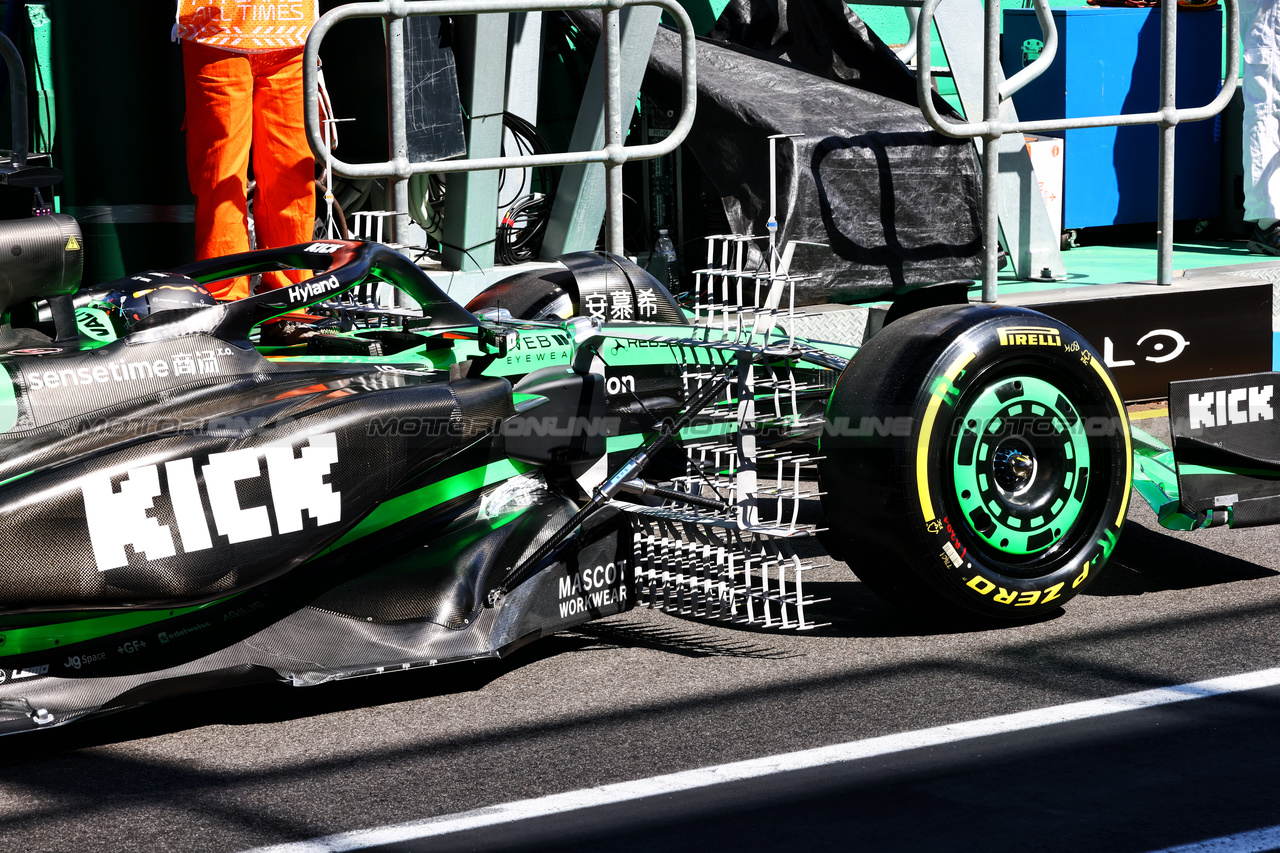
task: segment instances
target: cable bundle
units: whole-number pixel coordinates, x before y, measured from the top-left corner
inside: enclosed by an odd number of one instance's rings
[[[540,184],[543,191],[524,195],[524,173],[521,169],[521,183],[498,226],[494,260],[499,264],[511,265],[530,260],[537,255],[549,220],[558,177],[557,171],[552,167],[536,167],[534,185]],[[541,135],[533,125],[521,117],[508,112],[503,115],[504,128],[515,138],[518,153],[549,154],[549,148]],[[502,189],[508,171],[504,171],[499,186],[499,210],[506,206],[501,202]]]

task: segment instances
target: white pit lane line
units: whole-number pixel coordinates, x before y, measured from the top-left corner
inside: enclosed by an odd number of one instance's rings
[[[1280,686],[1280,667],[1118,696],[1073,703],[788,753],[528,799],[405,823],[342,833],[304,841],[255,848],[245,853],[338,853],[415,840],[713,786],[973,739],[999,735],[1187,701],[1271,687]],[[1242,853],[1275,849],[1280,838],[1280,826],[1171,848],[1155,853]]]
[[[1280,825],[1266,828],[1167,848],[1151,853],[1266,853],[1280,848]]]

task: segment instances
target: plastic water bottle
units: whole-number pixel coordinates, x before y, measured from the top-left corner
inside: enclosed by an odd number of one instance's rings
[[[654,259],[658,268],[654,271],[655,277],[662,281],[673,294],[679,292],[680,286],[680,274],[678,256],[673,242],[670,238],[666,229],[659,229],[659,235],[654,247]]]

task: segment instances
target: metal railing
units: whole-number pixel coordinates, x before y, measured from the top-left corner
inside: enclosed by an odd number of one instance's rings
[[[1056,53],[1057,32],[1047,0],[1035,0],[1035,12],[1045,37],[1045,47],[1040,57],[1000,85],[1000,3],[988,0],[984,12],[984,113],[982,121],[952,122],[939,114],[932,100],[932,75],[929,61],[918,63],[917,80],[918,99],[928,123],[944,135],[960,138],[983,137],[983,231],[986,241],[983,262],[983,301],[996,301],[998,236],[999,230],[996,181],[998,174],[994,142],[1005,134],[1147,124],[1160,125],[1157,282],[1162,285],[1172,284],[1173,213],[1175,130],[1180,122],[1205,120],[1221,112],[1235,92],[1239,65],[1239,14],[1236,0],[1222,0],[1226,11],[1227,51],[1227,76],[1215,100],[1202,107],[1178,109],[1176,105],[1176,57],[1177,5],[1175,0],[1165,0],[1161,8],[1160,110],[1155,112],[1028,121],[1002,122],[999,118],[1001,103],[1045,71]],[[933,16],[940,0],[923,0],[916,32],[916,56],[929,57]]]
[[[612,252],[623,252],[622,167],[628,160],[653,159],[673,152],[685,139],[693,123],[696,106],[695,34],[688,13],[672,0],[446,0],[387,0],[345,4],[334,9],[318,20],[307,40],[304,62],[305,124],[310,144],[317,157],[328,162],[336,174],[350,178],[396,178],[393,201],[399,225],[409,208],[406,180],[412,175],[594,163],[603,163],[606,170],[607,213],[606,247]],[[603,12],[605,146],[601,149],[560,153],[414,162],[407,159],[406,90],[403,31],[405,18],[414,15],[451,15],[595,9]],[[387,23],[391,159],[380,163],[349,164],[335,157],[325,141],[320,122],[317,80],[320,45],[333,26],[350,18],[382,17]],[[677,23],[681,38],[682,70],[682,101],[679,119],[669,136],[656,143],[624,146],[623,106],[620,102],[620,9],[639,5],[659,6]]]

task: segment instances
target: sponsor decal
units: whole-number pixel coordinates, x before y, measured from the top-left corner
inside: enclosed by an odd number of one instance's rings
[[[314,243],[307,246],[304,251],[308,253],[319,254],[335,254],[343,245],[336,243]]]
[[[528,350],[544,349],[568,346],[571,342],[567,335],[557,332],[543,334],[528,334],[517,337],[513,345],[508,348],[511,353],[518,352],[523,349]]]
[[[57,354],[65,351],[61,348],[55,348],[45,347],[43,348],[26,348],[6,351],[6,354],[13,355],[37,355],[35,356]]]
[[[292,446],[254,447],[209,455],[207,463],[199,467],[204,489],[197,482],[195,459],[188,457],[165,462],[163,488],[158,464],[126,470],[124,479],[114,483],[121,471],[101,471],[80,481],[86,520],[97,568],[102,571],[128,566],[127,546],[151,561],[213,548],[209,519],[213,520],[214,532],[234,544],[272,537],[274,516],[277,535],[302,531],[305,513],[321,526],[341,521],[341,495],[323,480],[339,460],[335,433],[312,436],[297,457]],[[265,477],[270,490],[270,513],[267,505],[242,507],[236,484]],[[147,514],[163,494],[172,506],[176,530]],[[261,468],[265,457],[266,473]]]
[[[164,632],[159,632],[157,636],[161,644],[165,644],[199,631],[211,627],[211,623],[203,622],[198,624],[174,631]]]
[[[256,601],[230,609],[223,614],[223,623],[231,621],[240,617],[250,615],[265,608],[265,603],[261,601]]]
[[[641,339],[616,339],[610,350],[610,355],[614,355],[625,349],[636,348],[671,348],[672,344],[655,340]]]
[[[606,381],[606,392],[611,395],[615,395],[625,392],[635,393],[636,389],[636,381],[634,376],[629,374],[617,376],[609,376]]]
[[[113,337],[113,331],[107,323],[103,321],[101,313],[87,309],[82,309],[76,312],[77,325],[94,339],[99,340],[107,339]]]
[[[120,654],[132,654],[146,648],[147,643],[140,639],[123,643],[117,650]]]
[[[512,340],[505,352],[505,363],[509,365],[530,364],[567,360],[572,357],[571,340],[567,335],[557,332],[527,334],[517,337],[512,334]]]
[[[99,652],[99,653],[83,655],[74,655],[67,658],[63,665],[64,669],[72,669],[79,670],[85,667],[106,659],[106,652]]]
[[[587,294],[582,301],[582,307],[588,316],[603,321],[612,320],[629,321],[650,319],[658,314],[659,306],[657,295],[651,288],[639,287],[634,297],[629,289],[616,289],[612,293],[596,292]]]
[[[39,676],[48,674],[49,665],[45,664],[19,670],[12,670],[9,674],[10,680],[17,680]]]
[[[1273,420],[1274,416],[1272,401],[1274,389],[1273,384],[1256,387],[1225,389],[1188,395],[1189,429],[1198,429]]]
[[[1177,358],[1190,344],[1183,335],[1173,329],[1155,329],[1141,336],[1135,344],[1140,348],[1145,347],[1157,354],[1143,356],[1145,361],[1155,363],[1165,363]],[[1107,336],[1104,340],[1103,357],[1104,363],[1110,368],[1133,366],[1137,363],[1134,359],[1118,358],[1115,353],[1115,346],[1111,337]]]
[[[46,389],[65,388],[189,376],[214,375],[223,372],[219,358],[233,354],[229,347],[176,353],[167,358],[137,361],[124,360],[103,362],[92,366],[69,367],[58,369],[24,371],[28,387],[33,391]]]
[[[173,273],[160,271],[154,271],[130,276],[130,280],[148,284],[160,281],[170,281],[174,279],[187,278]],[[146,292],[145,289],[135,293],[136,296]]]
[[[290,286],[287,290],[287,297],[290,302],[302,302],[326,295],[341,288],[341,282],[333,275],[323,279],[313,278],[302,283]]]
[[[1010,326],[1012,327],[997,329],[1001,346],[1048,346],[1059,347],[1063,346],[1059,329],[1052,327],[1024,326]]]
[[[625,560],[588,569],[583,569],[560,578],[558,583],[559,613],[561,619],[598,610],[603,607],[626,604],[628,597],[625,569]]]

